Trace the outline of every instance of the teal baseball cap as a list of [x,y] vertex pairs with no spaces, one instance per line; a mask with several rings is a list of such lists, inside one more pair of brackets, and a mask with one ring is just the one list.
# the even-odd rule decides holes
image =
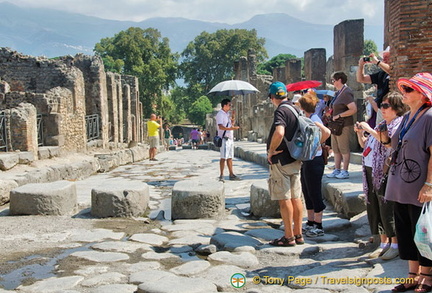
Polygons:
[[285,98],[287,95],[287,90],[285,84],[284,84],[281,82],[277,81],[272,83],[269,88],[269,94],[277,95],[276,96],[276,98],[281,99],[281,98]]

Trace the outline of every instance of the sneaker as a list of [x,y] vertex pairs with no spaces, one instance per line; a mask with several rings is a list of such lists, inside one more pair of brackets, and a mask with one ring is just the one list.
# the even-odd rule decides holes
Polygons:
[[309,225],[305,224],[302,228],[302,233],[304,234],[309,231],[315,228],[315,226],[313,225]]
[[223,176],[219,176],[218,180],[221,182],[224,182],[224,177]]
[[389,243],[387,243],[383,249],[382,247],[382,250],[380,254],[379,253],[379,257],[383,256],[391,247],[391,244]]
[[390,247],[382,256],[379,257],[383,260],[390,260],[398,256],[399,256],[399,252],[397,248]]
[[338,179],[348,179],[349,177],[349,172],[344,170],[340,172],[341,173],[335,176]]
[[327,174],[326,177],[329,178],[334,178],[342,172],[338,169],[335,169],[331,174]]
[[306,232],[306,236],[309,237],[315,237],[324,236],[324,231],[323,229],[315,228],[313,229],[312,229]]
[[230,175],[229,178],[229,180],[237,181],[241,180],[238,176],[234,175]]
[[368,255],[368,258],[374,259],[380,257],[383,253],[383,249],[379,248],[377,249],[376,249]]

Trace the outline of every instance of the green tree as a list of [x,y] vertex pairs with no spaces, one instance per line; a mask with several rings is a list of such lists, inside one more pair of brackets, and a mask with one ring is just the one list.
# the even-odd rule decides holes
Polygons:
[[108,71],[112,71],[117,73],[136,76],[139,80],[140,90],[140,100],[143,102],[144,114],[147,118],[151,113],[159,111],[163,109],[162,100],[162,90],[169,90],[169,87],[175,85],[175,80],[177,76],[178,62],[178,55],[171,53],[168,38],[163,38],[158,30],[150,28],[144,30],[136,27],[132,27],[128,29],[120,32],[113,37],[109,38],[105,38],[95,45],[94,50],[96,54],[101,56]]
[[[182,76],[188,86],[188,92],[191,98],[196,98],[207,93],[209,90],[219,82],[233,78],[233,66],[235,61],[238,61],[240,57],[246,56],[250,49],[254,51],[258,62],[262,62],[267,57],[267,53],[264,47],[265,39],[258,38],[256,30],[234,29],[228,30],[219,30],[214,33],[203,32],[187,45],[186,49],[182,53],[183,60],[180,66]],[[213,98],[214,105],[218,102]]]
[[[257,68],[257,72],[258,74],[271,75],[273,74],[273,69],[278,67],[282,67],[285,66],[286,61],[292,59],[300,59],[295,56],[296,55],[288,54],[279,54],[268,61],[258,64]],[[302,60],[303,62],[303,58],[301,58]]]
[[192,103],[189,113],[189,119],[193,124],[204,126],[205,124],[206,113],[211,113],[213,110],[212,104],[208,97],[206,96],[200,96],[196,101]]
[[372,40],[365,40],[364,43],[363,55],[368,56],[372,53],[375,53],[373,54],[378,55],[378,52],[376,43]]

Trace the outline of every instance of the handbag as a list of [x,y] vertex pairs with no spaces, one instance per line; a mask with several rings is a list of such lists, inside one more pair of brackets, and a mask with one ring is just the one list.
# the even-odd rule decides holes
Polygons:
[[339,119],[332,121],[334,120],[330,120],[328,123],[328,127],[333,135],[338,136],[342,134],[342,132],[344,125],[344,120],[343,118],[339,118]]
[[327,165],[328,164],[328,160],[330,153],[330,146],[329,146],[324,143],[321,145],[322,149],[322,155],[324,163],[324,165]]
[[416,230],[414,236],[414,241],[421,255],[426,258],[432,260],[432,211],[430,207],[430,202],[425,202],[423,205],[422,210],[416,225]]
[[[226,131],[226,129],[223,133],[222,137],[218,136],[218,131],[216,131],[216,134],[213,139],[213,142],[216,147],[221,147],[222,145],[222,140],[225,135]],[[229,123],[229,121],[226,126],[227,128]]]

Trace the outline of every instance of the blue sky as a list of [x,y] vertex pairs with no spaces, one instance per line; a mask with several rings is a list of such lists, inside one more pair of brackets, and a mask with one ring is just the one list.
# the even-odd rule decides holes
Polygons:
[[119,20],[141,21],[153,17],[181,17],[190,19],[233,24],[246,21],[258,14],[275,13],[284,13],[311,23],[335,25],[343,20],[364,18],[366,25],[383,25],[384,1],[377,0],[265,0],[146,0],[30,0],[12,0],[13,4],[24,7],[34,7],[55,9],[108,19]]

